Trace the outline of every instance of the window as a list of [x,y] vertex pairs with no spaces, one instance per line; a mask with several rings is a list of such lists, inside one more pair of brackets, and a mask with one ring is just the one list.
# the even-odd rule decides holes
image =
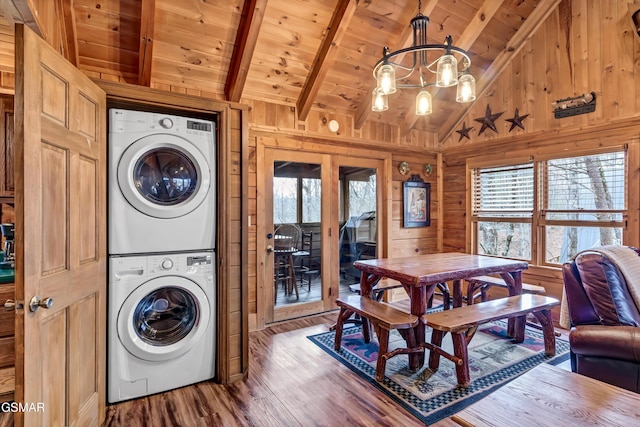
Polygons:
[[473,169],[473,182],[472,217],[475,224],[475,231],[476,253],[528,260],[531,260],[531,230],[533,211],[533,163],[500,167]]
[[297,223],[297,198],[298,178],[274,177],[273,192],[274,224],[293,223]]
[[549,160],[541,164],[544,171],[543,177],[545,181],[543,194],[544,206],[542,221],[544,227],[545,255],[544,262],[554,264],[561,264],[567,261],[581,250],[601,245],[622,244],[622,236],[623,216],[625,212],[625,152],[617,152],[595,155]]
[[582,250],[596,246],[622,243],[624,220],[626,213],[625,150],[609,153],[552,159],[521,164],[496,167],[485,167],[472,169],[472,226],[475,253],[527,260],[535,264],[560,265]]
[[273,197],[274,224],[295,223],[300,224],[321,223],[321,181],[320,174],[321,166],[317,164],[275,161],[274,166]]

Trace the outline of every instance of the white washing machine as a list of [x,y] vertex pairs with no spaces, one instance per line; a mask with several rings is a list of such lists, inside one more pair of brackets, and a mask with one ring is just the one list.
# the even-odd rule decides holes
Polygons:
[[109,258],[108,359],[107,364],[108,376],[108,402],[113,403],[165,391],[210,379],[215,376],[216,309],[215,254],[210,252],[180,253],[125,257],[113,257]]
[[203,250],[215,248],[216,203],[215,180],[215,122],[165,114],[117,109],[109,109],[109,254],[114,255]]

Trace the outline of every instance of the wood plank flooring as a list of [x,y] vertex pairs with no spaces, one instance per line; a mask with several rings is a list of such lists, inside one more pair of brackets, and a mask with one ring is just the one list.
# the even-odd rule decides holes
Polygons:
[[291,321],[250,334],[250,364],[249,374],[245,381],[227,386],[206,382],[164,393],[107,407],[106,427],[243,426],[419,426],[423,424],[393,402],[389,398],[310,342],[305,336],[326,331],[336,318],[337,312]]
[[[285,322],[250,334],[250,367],[248,377],[243,381],[227,386],[208,381],[161,394],[108,406],[106,423],[101,427],[152,427],[269,426],[273,427],[286,426],[419,426],[424,425],[377,389],[311,343],[306,336],[326,331],[336,321],[337,311],[327,314]],[[11,414],[0,414],[0,427],[9,427],[14,424]],[[450,427],[459,425],[447,418],[435,424],[436,427]]]

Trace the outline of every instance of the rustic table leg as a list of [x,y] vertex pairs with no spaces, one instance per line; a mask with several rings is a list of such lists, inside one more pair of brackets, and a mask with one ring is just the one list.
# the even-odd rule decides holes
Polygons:
[[[509,296],[522,295],[522,271],[511,271],[513,272],[499,273],[508,286]],[[514,318],[508,319],[507,335],[510,337],[515,337],[517,341],[520,337],[524,337],[524,330],[526,323],[526,315],[522,316],[522,320]]]
[[463,298],[462,289],[462,280],[458,279],[454,280],[453,281],[453,306],[454,308],[461,307],[462,305]]
[[[435,284],[428,287],[428,291],[426,286],[410,286],[411,313],[419,318],[426,312],[428,299],[430,298],[434,291],[436,285]],[[424,352],[417,353],[409,353],[409,367],[412,371],[416,371],[424,365]],[[419,345],[425,342],[425,326],[422,322],[418,322],[417,326],[413,330],[416,345]]]

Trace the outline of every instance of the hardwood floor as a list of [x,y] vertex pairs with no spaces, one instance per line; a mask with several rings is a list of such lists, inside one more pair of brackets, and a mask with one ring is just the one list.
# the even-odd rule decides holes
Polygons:
[[[326,331],[335,321],[337,312],[282,323],[250,334],[250,367],[248,377],[244,381],[226,386],[209,381],[164,393],[108,406],[106,423],[101,427],[138,427],[283,426],[419,426],[423,424],[371,385],[317,347],[306,336]],[[13,426],[13,416],[0,413],[0,427]],[[435,424],[436,427],[450,427],[459,425],[447,418]]]
[[108,407],[105,427],[165,426],[169,427],[232,426],[419,426],[424,424],[396,405],[386,396],[310,342],[305,336],[325,331],[334,323],[337,312],[279,324],[250,334],[250,373],[245,381],[227,386],[206,382],[165,393],[114,405]]

